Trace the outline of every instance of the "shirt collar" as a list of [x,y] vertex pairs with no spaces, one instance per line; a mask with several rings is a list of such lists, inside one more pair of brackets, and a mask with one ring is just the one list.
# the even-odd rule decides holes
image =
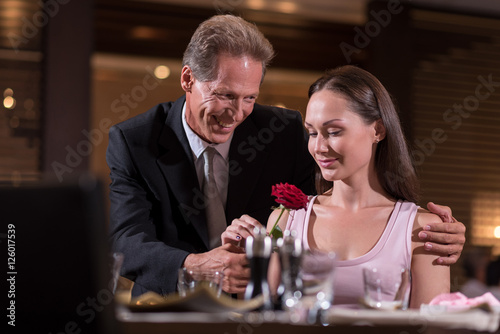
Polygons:
[[186,103],[184,103],[182,110],[182,124],[185,132],[187,136],[190,147],[197,160],[200,157],[207,146],[211,146],[215,148],[218,152],[224,159],[226,161],[228,160],[229,150],[232,139],[234,133],[232,133],[229,139],[225,143],[219,144],[212,144],[208,143],[202,139],[191,129],[187,123],[185,115],[186,113]]

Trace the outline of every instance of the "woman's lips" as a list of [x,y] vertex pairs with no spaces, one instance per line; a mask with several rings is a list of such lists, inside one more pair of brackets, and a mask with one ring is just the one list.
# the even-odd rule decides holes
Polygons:
[[330,159],[317,159],[317,161],[320,167],[327,168],[333,165],[338,159],[339,158],[334,158]]

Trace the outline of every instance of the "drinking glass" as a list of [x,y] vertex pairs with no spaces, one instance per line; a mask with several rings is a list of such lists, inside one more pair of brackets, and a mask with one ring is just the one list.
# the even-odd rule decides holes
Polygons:
[[325,311],[329,309],[333,302],[334,296],[334,278],[336,258],[335,253],[331,252],[304,252],[300,258],[300,265],[297,278],[293,283],[296,289],[285,302],[287,308],[290,312],[292,322],[306,322],[312,324],[327,324],[324,315]]
[[376,309],[392,310],[399,309],[406,310],[408,306],[411,283],[410,269],[397,266],[386,265],[384,266],[363,268],[364,292],[364,302],[365,306]]
[[222,291],[223,279],[224,276],[222,272],[216,271],[208,271],[188,270],[183,267],[178,270],[178,284],[177,284],[179,295],[184,297],[188,294],[203,286],[213,290],[216,294],[217,297],[220,297]]
[[122,253],[118,252],[114,252],[110,254],[110,260],[109,258],[110,264],[111,277],[110,288],[112,293],[115,294],[117,291],[119,287],[120,272],[124,260],[124,256]]

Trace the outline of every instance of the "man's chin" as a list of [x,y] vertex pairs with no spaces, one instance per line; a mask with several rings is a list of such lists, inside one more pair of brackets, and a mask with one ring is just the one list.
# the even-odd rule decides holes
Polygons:
[[221,144],[226,142],[231,138],[232,130],[231,132],[222,134],[220,133],[212,133],[209,138],[209,141],[212,143],[217,144]]

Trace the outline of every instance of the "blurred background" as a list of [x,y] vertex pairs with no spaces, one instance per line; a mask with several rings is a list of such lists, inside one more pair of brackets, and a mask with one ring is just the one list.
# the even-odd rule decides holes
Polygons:
[[[258,103],[284,106],[305,112],[308,86],[327,69],[346,64],[358,65],[374,73],[394,96],[421,177],[423,194],[420,205],[424,207],[428,201],[450,206],[456,218],[467,226],[467,248],[487,246],[492,258],[500,253],[500,2],[495,0],[376,1],[360,0],[104,0],[82,1],[56,0],[0,0],[0,7],[0,172],[0,183],[9,184],[36,181],[48,174],[62,182],[77,173],[90,171],[108,184],[109,172],[105,159],[107,132],[111,125],[143,112],[158,103],[177,99],[182,93],[179,80],[183,51],[199,23],[216,13],[233,13],[255,23],[274,45],[277,54],[266,76]],[[459,263],[452,267],[452,289],[457,290],[465,279]]]

